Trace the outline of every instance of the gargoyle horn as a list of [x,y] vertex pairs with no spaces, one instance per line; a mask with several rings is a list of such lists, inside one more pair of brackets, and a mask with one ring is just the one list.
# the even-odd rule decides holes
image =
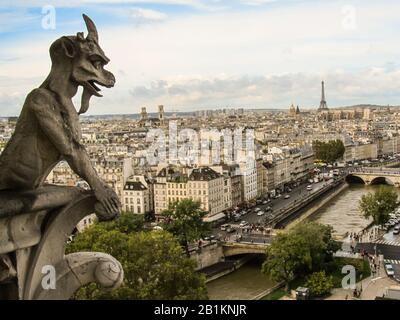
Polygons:
[[98,42],[98,34],[97,29],[94,23],[87,15],[83,14],[83,18],[85,22],[88,32],[87,39],[89,40],[93,40],[96,42]]
[[[88,34],[86,38],[87,40],[91,40],[97,43],[98,43],[98,32],[96,27],[94,23],[87,15],[83,14],[83,18],[85,22],[88,32]],[[85,113],[88,110],[89,106],[89,102],[92,95],[86,88],[84,88],[81,100],[81,107],[78,113],[81,114]]]

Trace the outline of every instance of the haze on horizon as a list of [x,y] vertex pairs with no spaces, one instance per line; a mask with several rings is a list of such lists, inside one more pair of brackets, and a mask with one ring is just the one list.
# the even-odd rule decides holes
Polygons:
[[328,106],[333,107],[361,104],[400,105],[400,45],[398,41],[400,4],[397,0],[348,0],[206,0],[62,0],[48,1],[56,10],[56,29],[43,29],[42,23],[47,11],[42,9],[43,0],[3,0],[0,5],[0,116],[18,115],[27,93],[43,82],[50,69],[49,46],[57,38],[86,30],[80,14],[87,13],[95,22],[99,30],[101,46],[112,60],[108,67],[117,77],[116,88],[103,90],[104,98],[93,98],[88,114],[137,114],[143,105],[150,112],[154,112],[159,104],[164,104],[166,110],[189,111],[218,108],[288,108],[292,103],[306,109],[319,107],[321,79],[325,81]]

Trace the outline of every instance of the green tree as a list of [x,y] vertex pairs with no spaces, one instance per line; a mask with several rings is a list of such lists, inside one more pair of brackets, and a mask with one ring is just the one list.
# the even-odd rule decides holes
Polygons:
[[[333,227],[329,226],[320,224],[318,223],[313,222],[309,223],[301,223],[294,227],[291,232],[298,235],[300,237],[305,241],[306,245],[309,250],[311,258],[311,270],[316,271],[323,269],[325,264],[333,260],[333,255],[336,251],[340,249],[340,244],[332,238]],[[306,273],[310,271],[310,269],[300,269],[299,272]]]
[[203,219],[206,214],[206,212],[200,208],[200,202],[189,199],[183,199],[182,201],[170,203],[168,209],[162,212],[165,221],[162,223],[162,227],[174,235],[185,249],[185,251],[188,257],[190,256],[189,249],[189,243],[197,240],[209,234],[211,230],[209,223],[205,223]]
[[319,271],[321,272],[316,272],[311,274],[307,279],[305,285],[305,287],[309,288],[310,292],[311,297],[318,297],[330,294],[331,291],[334,287],[333,281],[333,277],[331,276],[326,275],[325,271]]
[[284,233],[278,234],[267,249],[266,254],[266,259],[262,267],[262,271],[276,281],[284,281],[288,290],[291,280],[298,276],[303,276],[308,274],[313,271],[319,271],[324,268],[327,264],[333,261],[333,253],[340,249],[340,245],[332,239],[332,229],[331,227],[312,222],[313,223],[302,223],[290,230]]
[[398,196],[396,192],[392,187],[385,186],[381,186],[375,193],[370,193],[363,195],[359,202],[359,209],[363,214],[365,218],[372,218],[375,225],[381,225],[386,223],[390,218],[389,214],[394,211],[397,205],[397,200]]
[[317,140],[313,141],[313,148],[315,155],[316,158],[325,162],[331,163],[343,157],[344,151],[345,153],[345,148],[343,143],[342,141],[337,139],[338,140],[332,140],[325,142]]
[[[137,232],[136,221],[137,217],[131,214],[121,216],[122,220],[113,222],[97,223],[78,235],[74,239],[67,247],[67,253],[82,251],[97,251],[109,253],[121,262],[124,270],[124,281],[121,287],[111,291],[104,290],[95,284],[91,284],[79,290],[75,295],[75,299],[153,299],[157,300],[164,299],[207,299],[207,292],[205,284],[205,276],[195,272],[195,262],[185,257],[182,252],[182,248],[173,235],[165,231]],[[112,231],[111,226],[116,227]]]
[[296,271],[300,268],[306,266],[311,267],[311,258],[309,249],[307,247],[305,240],[297,234],[291,233],[279,233],[274,239],[266,251],[266,259],[262,266],[262,272],[278,282],[284,281],[285,287],[288,292],[290,281],[294,279],[296,275]]

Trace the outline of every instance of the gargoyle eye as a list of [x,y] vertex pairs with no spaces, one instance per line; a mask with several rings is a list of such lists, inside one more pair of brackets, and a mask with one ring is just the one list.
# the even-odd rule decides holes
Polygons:
[[102,66],[102,62],[99,60],[94,60],[96,61],[92,61],[93,66],[97,69],[100,69]]

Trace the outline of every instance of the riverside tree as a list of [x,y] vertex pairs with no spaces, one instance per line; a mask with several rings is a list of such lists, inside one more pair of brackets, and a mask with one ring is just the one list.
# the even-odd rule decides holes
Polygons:
[[190,256],[189,249],[189,243],[200,239],[210,233],[211,229],[209,223],[205,223],[203,219],[207,213],[201,209],[200,202],[189,199],[183,199],[183,200],[170,203],[168,209],[162,212],[164,219],[162,226],[163,228],[174,235],[185,249],[185,251],[188,257]]
[[337,251],[340,247],[338,243],[333,240],[331,227],[316,223],[302,223],[286,232],[278,234],[274,239],[266,251],[266,259],[262,267],[262,272],[279,282],[284,281],[288,291],[290,281],[299,276],[304,276],[314,271],[319,271],[333,261],[333,253]]
[[97,223],[78,235],[74,239],[67,247],[67,253],[83,251],[106,251],[120,261],[124,270],[124,280],[121,287],[110,291],[104,290],[95,284],[91,284],[79,290],[75,295],[75,299],[88,299],[92,300],[103,299],[125,299],[134,300],[151,299],[160,300],[183,299],[207,299],[207,292],[204,275],[195,272],[196,263],[184,256],[182,248],[173,235],[165,231],[142,231],[142,226],[143,217],[137,217],[132,214],[123,214],[121,218],[113,222]]
[[333,229],[331,226],[321,224],[317,223],[301,223],[292,229],[292,233],[296,234],[304,240],[307,247],[309,251],[311,258],[311,268],[308,268],[308,266],[304,266],[298,270],[298,274],[306,274],[310,271],[316,271],[322,269],[328,263],[332,262],[333,258],[333,254],[340,249],[341,245],[333,239],[332,235]]
[[262,266],[262,272],[278,282],[285,282],[285,290],[289,290],[290,281],[294,279],[297,274],[296,273],[298,269],[304,266],[311,266],[311,257],[305,241],[301,236],[291,233],[281,233],[276,236],[266,251],[266,259]]
[[337,139],[338,140],[333,140],[326,142],[317,140],[313,141],[313,149],[316,158],[325,162],[331,163],[343,157],[344,151],[345,153],[345,148],[343,143],[341,140]]
[[374,193],[370,193],[363,195],[359,202],[359,209],[363,214],[365,218],[372,218],[375,225],[381,225],[386,223],[390,218],[390,213],[394,211],[397,205],[398,196],[396,192],[392,187],[385,186],[381,186]]

